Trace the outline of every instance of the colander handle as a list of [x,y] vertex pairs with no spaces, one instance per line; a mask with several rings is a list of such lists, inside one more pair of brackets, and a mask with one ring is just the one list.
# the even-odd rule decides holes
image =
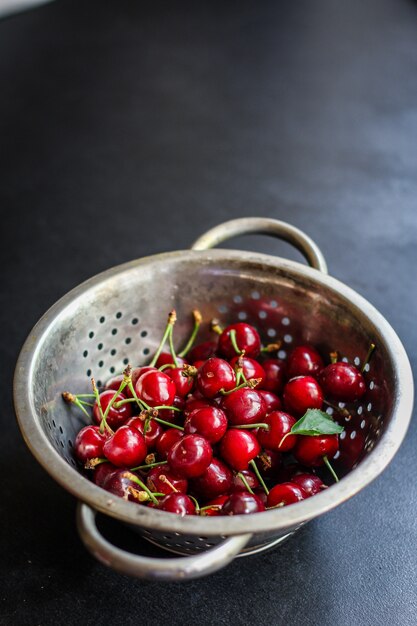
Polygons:
[[209,249],[230,238],[245,234],[264,234],[273,236],[286,241],[298,249],[306,259],[310,266],[327,274],[327,264],[321,251],[315,242],[301,230],[285,222],[273,219],[252,217],[253,218],[242,218],[228,221],[218,225],[205,233],[196,240],[192,246],[192,250],[204,250]]
[[90,552],[100,561],[106,565],[124,574],[146,579],[167,580],[188,580],[200,577],[216,571],[229,563],[251,539],[252,534],[247,534],[230,537],[213,548],[193,556],[166,559],[140,556],[132,554],[113,545],[99,532],[96,523],[96,510],[83,503],[78,503],[77,514],[77,525],[82,541]]

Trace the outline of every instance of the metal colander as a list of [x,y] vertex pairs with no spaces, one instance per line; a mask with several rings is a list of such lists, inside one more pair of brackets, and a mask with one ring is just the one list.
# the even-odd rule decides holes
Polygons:
[[[80,500],[77,517],[79,531],[86,546],[103,562],[119,571],[140,577],[167,579],[193,578],[216,570],[238,555],[251,554],[271,547],[281,542],[305,522],[337,506],[367,485],[384,469],[399,448],[411,417],[413,398],[413,380],[407,356],[396,334],[377,310],[351,289],[327,275],[327,268],[321,252],[310,238],[290,225],[271,219],[245,218],[224,223],[202,236],[190,250],[156,255],[118,266],[90,279],[66,295],[45,314],[31,332],[20,354],[15,373],[14,392],[16,412],[24,438],[36,458],[57,481]],[[339,458],[334,458],[343,470],[350,470],[339,483],[311,498],[290,506],[250,516],[220,517],[182,517],[125,501],[96,486],[78,471],[72,450],[76,434],[85,423],[85,417],[62,401],[61,392],[68,389],[88,393],[92,374],[101,383],[130,363],[134,365],[146,362],[158,345],[169,308],[175,308],[179,317],[174,336],[179,345],[188,337],[192,324],[190,310],[199,307],[206,321],[216,316],[223,325],[242,319],[257,326],[265,343],[282,339],[281,358],[294,345],[304,342],[312,343],[325,354],[335,349],[349,362],[357,364],[363,361],[372,341],[378,346],[374,356],[366,369],[367,395],[346,420]],[[97,510],[129,524],[148,540],[182,556],[168,559],[151,558],[130,554],[112,545],[100,533],[95,523]],[[227,238],[250,232],[271,234],[294,244],[304,255],[312,267],[268,255],[238,251],[208,249]]]

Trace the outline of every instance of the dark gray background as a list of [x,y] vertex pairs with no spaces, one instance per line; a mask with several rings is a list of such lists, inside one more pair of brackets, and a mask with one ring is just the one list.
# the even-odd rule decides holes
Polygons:
[[[11,399],[12,372],[21,344],[36,320],[55,300],[84,279],[115,264],[156,252],[186,248],[203,230],[231,217],[261,215],[287,220],[313,236],[327,257],[331,274],[358,290],[385,315],[401,337],[414,365],[417,357],[416,293],[417,237],[417,3],[403,0],[224,2],[61,1],[0,21],[0,195],[2,243],[1,346],[1,565],[0,612],[2,624],[174,624],[407,625],[416,624],[416,429],[414,423],[399,454],[382,477],[354,499],[304,528],[278,551],[236,562],[214,576],[183,585],[140,582],[113,573],[90,557],[79,542],[74,525],[75,502],[35,463],[16,429]],[[287,246],[268,239],[246,236],[232,245],[301,258]],[[119,545],[150,552],[135,536],[113,522],[106,524],[107,532]]]

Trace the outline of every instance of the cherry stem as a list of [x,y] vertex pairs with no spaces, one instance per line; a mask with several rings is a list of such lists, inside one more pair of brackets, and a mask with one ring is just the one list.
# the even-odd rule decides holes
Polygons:
[[182,370],[181,375],[186,378],[193,378],[197,375],[198,371],[198,370],[195,366],[187,364],[184,364]]
[[154,410],[162,410],[166,409],[167,410],[171,410],[175,412],[182,412],[180,411],[182,410],[177,407],[169,405],[160,405],[155,407],[154,406]]
[[180,367],[179,366],[179,362],[178,362],[175,350],[173,343],[173,326],[171,326],[170,332],[168,336],[169,345],[171,354],[176,368]]
[[220,394],[224,396],[228,395],[242,388],[247,387],[251,388],[252,389],[256,387],[261,381],[263,379],[259,378],[253,378],[246,381],[245,381],[238,385],[234,388],[228,391],[226,391],[223,389],[220,390]]
[[282,438],[279,444],[278,443],[278,448],[280,448],[287,437],[293,434],[291,430],[285,434]]
[[192,312],[194,319],[194,325],[193,330],[188,341],[186,345],[183,350],[177,355],[182,358],[186,356],[191,349],[194,344],[197,335],[202,322],[202,316],[199,310],[195,309]]
[[335,482],[339,482],[339,479],[330,462],[327,456],[323,456],[323,460],[333,477],[335,481]]
[[236,337],[236,330],[234,329],[233,328],[230,332],[229,337],[232,345],[236,353],[236,354],[240,355],[242,354],[242,350],[238,347]]
[[109,462],[107,458],[103,458],[98,457],[94,458],[88,459],[84,466],[85,469],[94,469],[99,465],[104,463]]
[[174,493],[178,493],[179,491],[171,482],[166,476],[165,474],[161,474],[159,477],[159,480],[164,483],[168,485],[172,490]]
[[152,367],[154,367],[171,332],[174,325],[176,321],[176,312],[177,311],[173,310],[169,313],[168,318],[167,325],[164,332],[163,336],[157,350],[154,355],[149,365]]
[[200,513],[200,506],[196,498],[193,496],[189,494],[188,493],[188,497],[194,502],[196,510],[196,514],[199,515]]
[[148,495],[153,502],[154,504],[158,505],[158,501],[154,495],[144,483],[135,475],[128,472],[128,478],[133,482],[139,485]]
[[258,458],[263,465],[264,466],[264,470],[270,469],[272,465],[270,458],[268,458],[268,456],[264,450],[262,453],[258,455]]
[[147,416],[145,419],[143,429],[143,435],[146,436],[146,434],[148,431],[150,427],[150,423],[151,417],[148,413]]
[[152,411],[151,407],[145,402],[137,396],[136,391],[132,383],[132,382],[131,378],[128,383],[128,387],[132,394],[134,398],[134,399],[141,408],[147,411]]
[[271,507],[266,507],[266,510],[270,510],[278,508],[281,508],[286,505],[285,504],[284,502],[282,502],[278,503],[278,504]]
[[349,411],[345,408],[340,407],[326,400],[323,400],[323,403],[338,412],[345,417],[349,419],[351,418],[351,415]]
[[102,409],[100,397],[94,378],[92,378],[91,381],[93,392],[94,393],[101,418],[100,427],[100,433],[103,433],[105,428],[112,436],[114,434],[112,429],[110,427],[107,422],[107,415],[104,414]]
[[223,331],[222,327],[220,325],[218,320],[214,318],[211,320],[210,327],[211,331],[219,335],[221,335]]
[[79,398],[93,398],[95,397],[94,393],[90,393],[92,394],[77,394],[76,397]]
[[247,429],[262,428],[268,431],[269,431],[269,425],[265,423],[251,423],[253,424],[235,425],[234,424],[233,428],[238,429]]
[[167,461],[162,461],[158,462],[142,465],[132,468],[131,467],[131,471],[135,471],[140,470],[147,469],[164,465],[168,463]]
[[151,407],[142,400],[134,398],[129,398],[113,403],[113,407],[117,409],[126,404],[136,402],[142,407],[146,407],[145,410],[151,410],[167,409],[172,410],[176,412],[182,412],[179,408],[169,405],[160,405],[156,407]]
[[184,431],[184,428],[180,426],[166,421],[160,418],[156,417],[152,417],[155,421],[170,428],[174,428],[181,431]]
[[244,475],[240,472],[238,472],[237,475],[238,479],[239,477],[240,479],[250,494],[254,495],[254,493],[252,489],[248,483]]
[[63,391],[62,396],[65,402],[73,404],[79,408],[87,417],[88,419],[92,419],[90,415],[76,395],[73,394],[69,392],[64,392]]
[[331,364],[333,364],[337,362],[338,360],[338,352],[336,351],[332,351],[334,352],[330,352],[329,355]]
[[165,370],[165,369],[174,368],[176,367],[174,363],[167,363],[165,364],[164,364],[158,368],[161,372]]
[[117,409],[125,405],[126,404],[134,402],[137,402],[135,398],[126,398],[128,399],[121,400],[113,404],[113,407]]
[[366,367],[369,363],[376,347],[377,346],[373,343],[371,343],[361,369],[361,373],[364,373]]
[[213,509],[217,510],[221,510],[222,506],[220,505],[216,505],[212,504],[214,505],[207,505],[199,509],[201,514],[208,510]]
[[251,466],[260,483],[266,494],[267,495],[269,495],[269,491],[262,477],[254,460],[252,459],[249,463]]
[[261,348],[261,352],[264,353],[269,353],[277,351],[281,348],[282,344],[282,341],[278,341],[278,342],[268,344],[265,346]]
[[243,369],[243,357],[245,353],[245,350],[242,350],[240,355],[237,361],[235,366],[236,384],[239,385],[241,380],[241,378],[244,382],[248,382],[244,374]]
[[110,410],[116,402],[117,398],[131,380],[131,367],[129,364],[123,372],[123,379],[118,390],[114,394],[107,406],[102,419],[106,420]]

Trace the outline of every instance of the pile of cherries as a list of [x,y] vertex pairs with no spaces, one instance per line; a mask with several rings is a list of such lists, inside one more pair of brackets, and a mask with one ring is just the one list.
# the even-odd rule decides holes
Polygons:
[[[367,390],[361,370],[332,354],[330,364],[325,365],[322,357],[313,345],[299,345],[292,350],[286,360],[271,357],[281,348],[279,343],[262,347],[260,336],[255,327],[243,322],[233,324],[223,329],[214,321],[211,326],[215,340],[193,345],[202,320],[198,311],[194,311],[194,328],[186,347],[177,355],[173,343],[173,332],[176,316],[172,310],[158,350],[149,365],[126,369],[123,373],[110,379],[103,390],[98,390],[92,378],[93,392],[88,394],[63,393],[64,399],[81,409],[93,423],[82,428],[76,437],[74,451],[77,460],[89,471],[93,481],[106,490],[127,500],[181,515],[235,515],[256,513],[298,502],[316,494],[327,487],[316,472],[328,467],[324,476],[338,478],[330,462],[339,449],[339,436],[343,429],[323,408],[331,407],[343,414],[338,403],[356,403]],[[162,351],[168,342],[169,352]]]

